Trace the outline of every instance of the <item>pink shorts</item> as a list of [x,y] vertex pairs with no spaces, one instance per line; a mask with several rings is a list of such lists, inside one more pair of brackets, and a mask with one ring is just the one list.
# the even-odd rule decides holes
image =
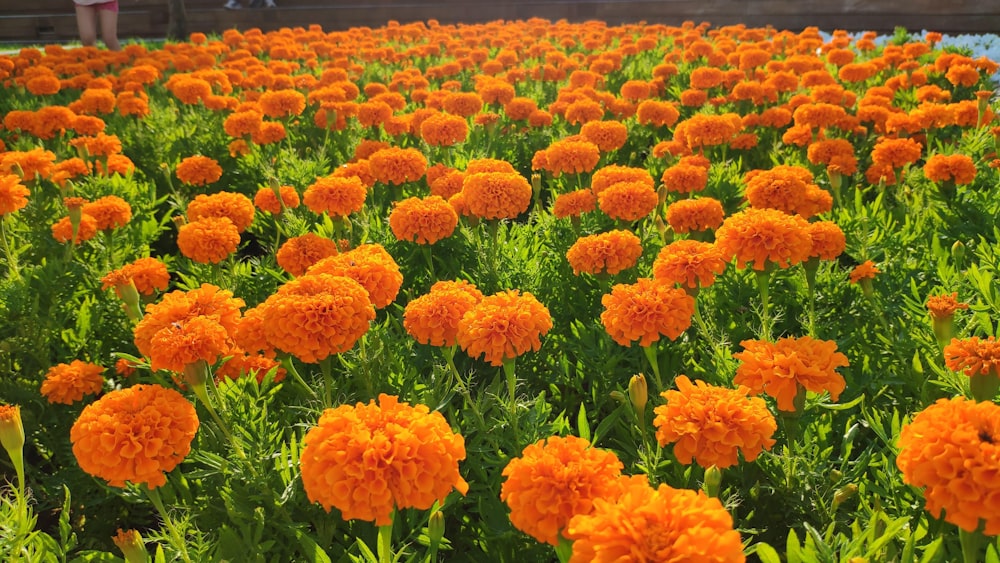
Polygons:
[[110,0],[112,1],[103,2],[89,5],[85,6],[99,10],[118,12],[119,11],[118,0]]

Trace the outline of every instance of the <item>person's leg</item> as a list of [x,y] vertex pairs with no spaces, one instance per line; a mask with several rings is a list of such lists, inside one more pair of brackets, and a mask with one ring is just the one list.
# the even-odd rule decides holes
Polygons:
[[97,37],[97,18],[96,11],[93,7],[76,5],[75,7],[79,33],[81,41],[84,46],[95,46]]
[[109,50],[116,51],[120,50],[120,46],[117,35],[118,19],[118,14],[117,10],[103,9],[105,10],[98,10],[100,21],[102,38],[106,46]]

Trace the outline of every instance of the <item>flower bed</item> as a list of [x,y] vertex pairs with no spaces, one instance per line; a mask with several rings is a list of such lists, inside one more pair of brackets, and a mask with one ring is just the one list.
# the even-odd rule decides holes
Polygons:
[[2,128],[0,132],[0,317],[0,440],[10,458],[0,512],[0,552],[4,559],[108,561],[119,548],[128,560],[411,561],[607,560],[814,561],[975,561],[998,556],[1000,385],[993,318],[1000,312],[998,159],[992,60],[929,33],[892,38],[734,27],[579,24],[533,21],[445,27],[433,22],[326,33],[319,28],[222,34],[158,47],[134,44],[117,53],[50,46],[0,57]]

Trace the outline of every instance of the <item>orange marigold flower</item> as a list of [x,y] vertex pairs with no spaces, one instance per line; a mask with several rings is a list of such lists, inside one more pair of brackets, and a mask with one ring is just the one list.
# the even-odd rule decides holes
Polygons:
[[303,202],[312,212],[319,214],[325,213],[334,217],[345,217],[354,212],[360,211],[364,205],[368,192],[361,179],[355,176],[345,177],[336,177],[331,175],[319,178],[304,191]]
[[651,125],[659,127],[669,127],[674,125],[679,119],[680,113],[672,103],[658,100],[644,100],[637,106],[636,115],[639,123],[643,125]]
[[394,203],[389,219],[390,228],[397,240],[414,241],[418,244],[432,244],[451,235],[458,224],[458,216],[453,207],[442,197],[433,195],[426,198],[413,197]]
[[465,171],[465,175],[491,172],[518,173],[510,162],[504,160],[488,158],[479,158],[468,161]]
[[182,374],[187,366],[203,361],[210,365],[214,364],[218,358],[229,351],[229,333],[220,323],[208,316],[194,316],[194,317],[175,322],[156,332],[150,340],[150,366],[152,370],[167,370]]
[[435,346],[456,346],[459,323],[463,316],[480,302],[484,296],[473,284],[462,281],[451,282],[443,281],[434,284],[429,293],[411,300],[405,307],[403,321],[404,329],[418,342]]
[[658,203],[658,196],[655,190],[643,181],[626,181],[613,184],[598,194],[598,206],[605,214],[614,219],[625,221],[637,221],[649,215],[655,208]]
[[641,182],[649,186],[650,189],[655,189],[655,183],[652,177],[646,169],[616,165],[608,165],[597,170],[593,173],[591,181],[591,189],[596,196],[612,185],[622,182]]
[[59,92],[61,88],[61,82],[56,75],[49,73],[45,73],[28,79],[24,85],[31,94],[36,96],[53,95]]
[[624,560],[651,561],[691,561],[729,563],[743,563],[745,558],[739,532],[733,529],[732,517],[717,498],[708,497],[704,492],[672,488],[664,484],[653,490],[644,474],[621,480],[622,492],[613,498],[595,500],[593,510],[588,514],[582,514],[572,518],[564,535],[573,542],[570,563],[611,563]]
[[384,308],[394,301],[403,282],[403,278],[398,265],[390,254],[380,244],[365,244],[346,252],[321,259],[307,270],[306,276],[325,274],[348,277],[360,283],[368,293],[371,303],[378,309]]
[[936,154],[928,158],[923,168],[925,176],[933,182],[941,182],[952,181],[956,185],[963,185],[971,183],[977,174],[976,165],[969,156],[962,154],[956,154],[948,155]]
[[258,384],[262,384],[270,371],[274,370],[273,382],[277,383],[282,381],[288,373],[282,368],[279,362],[260,354],[254,354],[250,355],[240,352],[231,357],[215,371],[216,379],[226,378],[235,380],[245,376],[251,376],[256,378]]
[[132,211],[128,202],[118,196],[112,195],[108,195],[97,199],[84,205],[82,209],[83,213],[92,216],[96,221],[96,228],[101,231],[122,227],[130,221],[132,217]]
[[255,210],[253,203],[249,198],[239,193],[222,191],[208,195],[200,194],[188,204],[186,211],[188,219],[192,222],[207,218],[228,218],[237,228],[240,233],[246,230],[253,221]]
[[871,153],[872,160],[874,164],[880,164],[888,166],[892,168],[899,168],[907,164],[915,163],[921,156],[922,152],[922,144],[909,138],[889,138],[883,137],[878,140]]
[[485,219],[513,219],[528,209],[531,202],[533,192],[530,183],[522,176],[515,172],[482,172],[484,173],[466,174],[464,178],[462,191],[469,214]]
[[846,238],[841,228],[835,223],[831,221],[818,221],[809,224],[808,229],[809,235],[812,241],[812,247],[810,252],[810,256],[824,260],[834,260],[843,253],[846,248]]
[[768,170],[752,170],[745,175],[744,180],[746,184],[745,195],[753,208],[767,208],[776,209],[792,214],[796,213],[808,218],[818,213],[828,211],[832,206],[832,196],[829,196],[829,206],[826,205],[825,197],[819,192],[824,191],[813,182],[813,174],[803,167],[791,165],[780,165]]
[[627,140],[628,134],[628,128],[623,124],[616,121],[591,121],[584,124],[581,128],[580,134],[583,140],[589,141],[597,145],[601,152],[609,152],[621,148]]
[[559,537],[574,516],[592,513],[596,500],[616,498],[620,492],[619,479],[623,464],[612,451],[592,447],[587,440],[573,436],[553,436],[527,446],[519,457],[511,459],[501,473],[506,479],[502,485],[500,497],[510,508],[510,520],[515,527],[539,541],[554,545],[559,544]]
[[28,202],[27,197],[30,193],[26,186],[22,185],[20,177],[13,174],[0,174],[0,217],[7,214],[15,212],[25,207]]
[[317,425],[306,433],[300,462],[303,485],[310,502],[318,502],[328,511],[335,506],[345,520],[361,519],[383,526],[391,523],[394,509],[413,508],[427,510],[436,502],[442,502],[454,488],[464,495],[470,487],[460,475],[458,465],[466,456],[463,436],[453,432],[442,414],[423,405],[411,406],[394,396],[379,394],[377,405],[374,399],[367,404],[345,405],[324,411]]
[[426,158],[419,150],[410,148],[405,149],[390,147],[371,154],[368,159],[370,169],[377,181],[386,184],[399,185],[408,182],[414,182],[423,177],[427,170],[428,163]]
[[484,103],[482,98],[478,93],[472,92],[450,92],[444,97],[442,109],[447,113],[466,118],[476,114],[481,111]]
[[254,110],[246,110],[242,111],[237,111],[229,115],[223,123],[223,128],[227,135],[234,138],[239,138],[251,136],[259,130],[263,122],[263,115],[260,111]]
[[103,133],[99,133],[95,136],[82,136],[69,140],[72,147],[86,150],[87,154],[91,156],[102,156],[107,157],[121,153],[122,149],[121,140],[115,135],[107,135]]
[[72,221],[69,216],[64,217],[51,226],[51,231],[54,239],[60,243],[64,243],[68,242],[72,239],[73,243],[78,245],[93,238],[97,232],[97,221],[90,215],[82,213],[77,230],[74,237]]
[[965,339],[953,339],[944,349],[944,356],[947,367],[956,372],[962,371],[966,376],[985,375],[1000,377],[1000,342],[991,336],[984,340],[977,337],[973,337]]
[[689,193],[701,191],[706,188],[708,180],[708,169],[700,166],[682,163],[678,163],[666,169],[662,175],[661,180],[668,192],[683,193]]
[[707,287],[713,284],[716,276],[722,273],[725,268],[725,261],[714,244],[688,239],[682,239],[674,242],[662,248],[654,261],[652,273],[654,278],[667,281],[691,288]]
[[469,132],[467,120],[459,116],[440,112],[436,112],[422,121],[419,127],[420,135],[429,146],[451,146],[465,141]]
[[547,164],[545,169],[556,175],[564,173],[591,172],[600,160],[600,149],[594,144],[588,141],[575,141],[563,140],[554,142],[546,149]]
[[303,362],[317,363],[333,354],[338,354],[349,350],[368,329],[375,316],[375,311],[364,287],[355,280],[341,275],[315,274],[311,273],[284,284],[260,306],[261,328],[268,344],[272,347],[295,356]]
[[875,278],[875,276],[881,272],[870,259],[852,269],[850,276],[850,283],[856,284],[865,280],[871,280]]
[[614,275],[626,269],[632,268],[637,262],[642,253],[642,247],[640,239],[630,231],[620,230],[616,230],[608,232],[592,235],[579,238],[567,251],[566,256],[576,276],[582,272],[595,275],[604,274]]
[[219,263],[237,250],[240,242],[240,232],[236,225],[227,217],[207,217],[185,224],[179,228],[177,239],[177,245],[183,255],[199,263]]
[[716,146],[730,143],[743,128],[742,119],[738,114],[732,113],[719,115],[697,114],[679,123],[675,129],[675,139],[681,141],[692,150],[701,150],[707,147]]
[[146,257],[137,260],[107,274],[102,280],[102,290],[114,288],[119,297],[121,297],[119,287],[123,282],[126,286],[130,280],[135,286],[138,293],[145,295],[152,295],[155,290],[163,291],[168,287],[170,278],[166,265],[156,258]]
[[352,177],[356,177],[361,180],[362,184],[367,188],[373,187],[376,183],[376,179],[372,173],[367,159],[362,159],[343,164],[331,172],[330,177],[342,177],[347,178]]
[[671,282],[647,278],[639,278],[634,285],[618,284],[613,287],[611,293],[601,297],[604,310],[601,315],[601,320],[609,334],[621,346],[631,346],[633,341],[639,340],[640,346],[646,347],[659,340],[662,335],[674,340],[689,328],[694,312],[694,299],[683,290],[675,288]]
[[477,358],[481,356],[493,366],[501,366],[505,360],[510,360],[529,351],[538,351],[541,345],[540,337],[548,332],[553,326],[552,318],[547,308],[530,293],[516,290],[507,290],[484,298],[460,320],[457,335],[457,342],[470,357]]
[[461,192],[464,183],[465,173],[457,170],[453,170],[434,180],[430,184],[430,191],[431,195],[436,195],[448,200],[453,196]]
[[357,119],[362,126],[369,127],[377,127],[391,118],[393,114],[393,108],[383,101],[367,101],[358,104]]
[[40,393],[52,404],[63,404],[70,405],[83,399],[85,395],[96,394],[102,390],[104,379],[101,374],[106,369],[99,365],[78,360],[73,360],[70,364],[60,363],[50,368],[46,374],[45,379],[42,383]]
[[308,233],[304,235],[291,238],[281,245],[276,254],[276,259],[279,266],[296,277],[303,275],[312,265],[323,259],[338,253],[337,245],[334,241],[313,233]]
[[777,428],[776,420],[760,397],[747,397],[750,390],[743,386],[733,389],[708,385],[703,381],[692,382],[683,374],[674,379],[677,389],[665,391],[661,395],[668,402],[654,409],[657,442],[662,446],[673,443],[674,456],[683,464],[689,465],[694,461],[704,468],[715,466],[722,469],[738,464],[738,450],[746,461],[754,461],[763,450],[769,450],[776,443],[772,437]]
[[[604,117],[605,111],[604,106],[600,103],[589,98],[584,97],[571,102],[566,106],[564,116],[567,122],[572,125],[590,122],[600,120]],[[550,107],[555,114],[556,110]]]
[[71,429],[70,436],[74,454],[80,466],[85,472],[108,481],[111,486],[124,487],[126,482],[145,485],[152,489],[166,484],[165,474],[173,470],[188,454],[199,423],[194,406],[177,391],[154,385],[138,385],[110,392],[97,401],[85,407]]
[[980,73],[975,67],[969,64],[953,64],[948,66],[948,69],[945,75],[946,79],[954,86],[972,87],[978,83],[980,79]]
[[179,180],[187,184],[198,186],[214,183],[220,179],[223,171],[221,167],[214,159],[204,156],[197,155],[184,158],[177,166],[175,173]]
[[749,340],[741,341],[744,351],[732,355],[741,362],[733,381],[736,385],[746,385],[755,394],[765,393],[777,399],[777,409],[784,411],[796,411],[796,398],[802,389],[818,393],[828,391],[835,402],[847,384],[835,368],[849,366],[846,355],[836,351],[837,345],[835,341],[816,340],[808,336],[781,338],[776,342]]
[[579,217],[584,213],[588,213],[594,211],[596,207],[597,199],[592,190],[584,189],[563,194],[559,194],[554,200],[552,212],[556,218],[575,217]]
[[283,124],[279,122],[262,122],[259,128],[252,134],[251,139],[254,144],[262,145],[279,142],[285,138],[287,134],[286,130]]
[[0,172],[7,174],[15,174],[20,176],[23,181],[27,182],[49,178],[54,170],[55,154],[51,151],[37,148],[27,151],[9,151],[0,153]]
[[261,94],[258,102],[264,114],[269,117],[276,118],[289,117],[295,115],[300,115],[305,108],[306,102],[305,96],[301,93],[295,90],[289,89],[281,90],[268,90]]
[[786,268],[808,259],[812,246],[812,242],[808,229],[808,222],[800,215],[790,215],[775,209],[748,208],[725,219],[722,225],[716,230],[716,244],[723,256],[728,261],[735,258],[737,267],[741,269],[752,263],[753,269],[761,271],[770,263],[782,268]]
[[668,223],[674,232],[682,234],[692,232],[698,232],[717,229],[723,222],[725,215],[721,202],[711,197],[700,197],[696,198],[679,200],[670,204],[666,209],[665,216]]
[[983,524],[983,533],[988,536],[1000,535],[1000,483],[996,478],[1000,447],[1000,407],[991,402],[974,402],[961,397],[940,400],[915,415],[911,422],[903,426],[898,440],[899,452],[896,462],[906,484],[923,489],[927,509],[934,518],[941,518],[969,532],[974,532]]
[[504,105],[504,112],[509,119],[517,121],[522,121],[527,119],[535,111],[539,109],[535,100],[525,97],[515,97]]
[[931,318],[935,320],[951,318],[957,310],[964,310],[969,308],[969,304],[958,301],[958,292],[953,293],[933,296],[929,297],[926,305]]
[[218,323],[232,336],[240,319],[240,309],[246,304],[242,299],[234,298],[232,292],[210,284],[203,284],[198,288],[188,291],[174,291],[164,295],[160,302],[146,305],[146,314],[134,329],[134,342],[141,355],[150,356],[153,348],[152,340],[160,331],[173,327],[175,323],[181,323],[199,316],[210,318]]
[[257,209],[276,215],[282,212],[283,208],[293,209],[298,207],[300,203],[300,199],[298,194],[294,187],[285,185],[278,188],[281,199],[279,200],[273,188],[269,187],[263,187],[258,190],[254,197],[253,202]]

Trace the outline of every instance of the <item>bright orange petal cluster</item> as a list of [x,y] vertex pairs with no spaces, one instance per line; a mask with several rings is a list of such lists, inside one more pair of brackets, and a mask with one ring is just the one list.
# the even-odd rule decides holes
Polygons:
[[600,160],[600,149],[594,143],[587,141],[562,140],[554,142],[545,150],[546,160],[545,169],[557,176],[563,173],[573,174],[592,171]]
[[428,163],[426,158],[420,151],[411,148],[403,149],[395,147],[391,147],[376,152],[368,157],[369,167],[376,180],[384,184],[398,185],[409,182],[414,182],[423,177],[427,170]]
[[902,427],[898,442],[899,452],[896,462],[906,484],[923,489],[927,509],[934,518],[940,518],[972,533],[984,522],[983,533],[988,536],[1000,535],[1000,407],[991,402],[976,402],[960,397],[950,399],[941,399],[917,414],[910,423]]
[[27,197],[31,192],[22,184],[19,176],[12,174],[0,174],[0,217],[9,213],[12,213],[25,207],[28,202]]
[[566,256],[576,276],[583,272],[594,275],[605,274],[614,275],[635,265],[642,252],[642,247],[640,239],[630,231],[618,230],[581,237],[567,251]]
[[161,331],[175,329],[194,318],[203,316],[220,325],[229,336],[233,334],[240,320],[240,309],[246,305],[242,299],[233,297],[232,292],[210,284],[203,284],[198,288],[188,291],[174,291],[164,295],[160,301],[146,306],[146,314],[134,329],[134,342],[140,353],[146,356],[152,356],[155,352],[154,340]]
[[818,221],[809,224],[808,230],[812,243],[812,247],[810,252],[810,256],[824,260],[834,260],[843,253],[846,248],[846,237],[841,228],[835,223],[831,221]]
[[961,371],[968,376],[991,374],[1000,378],[1000,342],[995,337],[991,336],[985,339],[974,337],[963,339],[953,339],[943,350],[946,366],[953,371],[957,372]]
[[303,202],[308,209],[317,214],[326,213],[333,217],[339,216],[344,217],[361,210],[367,197],[368,190],[360,178],[355,176],[343,177],[333,175],[319,178],[304,191]]
[[390,228],[397,239],[404,241],[413,241],[419,244],[432,244],[451,235],[458,224],[458,216],[453,207],[442,197],[433,195],[422,199],[414,197],[396,202],[389,217]]
[[817,393],[828,391],[835,402],[847,384],[836,368],[849,366],[846,355],[836,351],[837,345],[835,341],[817,340],[808,336],[782,338],[775,342],[748,340],[740,342],[745,351],[732,354],[741,362],[733,381],[734,384],[747,386],[755,394],[765,393],[775,398],[779,411],[796,411],[795,400],[800,388]]
[[598,194],[598,205],[602,212],[613,219],[630,222],[639,220],[649,215],[656,207],[659,200],[656,191],[643,181],[627,181],[613,184]]
[[618,284],[613,287],[611,293],[602,296],[602,304],[605,310],[601,313],[601,320],[609,334],[621,346],[630,346],[636,340],[644,347],[656,342],[662,335],[674,340],[690,327],[695,305],[694,299],[683,290],[675,288],[672,282],[640,277],[634,285]]
[[49,403],[69,405],[82,400],[85,395],[96,394],[100,392],[104,383],[102,374],[105,368],[99,365],[74,359],[70,364],[61,363],[54,366],[49,369],[41,386],[40,392],[47,399]]
[[465,175],[463,183],[463,192],[469,213],[475,216],[485,219],[513,219],[528,209],[532,196],[532,188],[528,181],[522,176],[515,172],[484,172]]
[[166,484],[166,474],[174,469],[190,452],[190,446],[200,424],[194,406],[178,392],[155,384],[136,386],[113,391],[84,408],[71,430],[70,435],[73,451],[82,470],[92,475],[107,480],[110,486],[123,487],[129,482],[155,488]]
[[188,220],[193,222],[208,218],[228,218],[236,227],[239,233],[243,233],[250,225],[254,219],[255,209],[252,201],[245,195],[233,192],[221,191],[209,195],[201,194],[197,196],[187,205],[186,212]]
[[274,189],[270,187],[263,187],[258,190],[253,198],[253,202],[257,209],[276,215],[282,212],[282,208],[292,209],[297,208],[300,204],[300,199],[297,191],[292,186],[285,185],[277,187],[280,195],[280,201]]
[[662,392],[666,404],[654,408],[655,417],[653,423],[656,428],[656,437],[661,446],[673,443],[674,456],[683,464],[690,465],[694,459],[703,468],[712,467],[725,468],[738,464],[737,452],[742,452],[745,461],[754,461],[762,451],[769,450],[776,443],[772,437],[777,428],[776,420],[760,397],[747,397],[750,390],[743,386],[733,389],[708,385],[703,381],[692,382],[683,374],[674,379],[677,389]]
[[674,232],[682,234],[692,232],[698,232],[717,229],[722,224],[725,217],[725,213],[720,201],[710,197],[700,197],[696,198],[684,199],[671,203],[667,208],[665,214],[666,220]]
[[223,171],[221,167],[213,158],[197,155],[184,158],[177,166],[175,173],[179,180],[187,184],[198,186],[214,183],[220,179]]
[[561,194],[556,197],[553,206],[552,213],[556,218],[578,217],[585,213],[593,212],[596,209],[597,199],[592,190],[584,189]]
[[977,170],[972,158],[963,154],[946,155],[936,154],[928,158],[923,168],[925,176],[933,182],[953,181],[955,185],[963,185],[971,183],[975,178]]
[[716,244],[727,261],[735,258],[738,269],[751,263],[754,270],[764,270],[769,263],[781,268],[785,268],[808,259],[812,246],[808,223],[804,218],[798,215],[790,215],[775,209],[748,208],[727,218],[716,232]]
[[562,437],[553,436],[527,446],[519,457],[512,459],[503,470],[502,475],[506,478],[501,489],[500,497],[510,508],[510,520],[515,527],[542,542],[557,546],[559,537],[574,516],[590,514],[599,499],[615,499],[620,493],[620,477],[623,464],[613,452],[593,447],[587,440],[573,436]]
[[688,239],[682,239],[669,244],[660,250],[653,264],[653,277],[690,288],[707,287],[713,284],[716,276],[724,271],[726,263],[721,254],[714,244]]
[[349,251],[322,259],[308,269],[305,275],[324,274],[349,277],[360,283],[368,293],[371,303],[378,309],[384,308],[395,300],[403,281],[403,277],[398,265],[390,254],[380,244],[365,244]]
[[391,523],[393,510],[406,508],[429,509],[436,502],[443,502],[453,489],[465,494],[469,487],[460,474],[458,465],[466,456],[463,436],[453,433],[444,417],[437,411],[432,412],[424,405],[411,406],[395,397],[381,393],[377,403],[373,400],[367,404],[345,405],[324,411],[315,427],[306,434],[300,461],[303,486],[310,501],[319,503],[328,511],[335,506],[345,520],[357,519],[371,521],[380,527]]
[[301,276],[314,264],[322,259],[338,254],[337,244],[332,240],[313,233],[306,234],[288,239],[278,250],[276,254],[276,259],[279,266],[294,276]]
[[929,297],[926,304],[929,313],[932,319],[944,319],[951,318],[957,310],[965,310],[969,308],[969,304],[958,301],[958,292],[933,296]]
[[219,263],[237,250],[240,242],[240,233],[238,228],[228,217],[208,217],[183,225],[178,230],[177,242],[178,248],[183,255],[196,262],[203,263]]
[[412,300],[405,307],[403,319],[404,329],[418,342],[435,346],[456,346],[459,323],[463,316],[480,302],[484,296],[473,284],[463,281],[441,281],[434,284],[428,293]]
[[484,298],[461,318],[458,327],[457,342],[468,355],[474,358],[481,357],[492,365],[499,366],[506,360],[513,359],[529,351],[538,351],[541,346],[540,337],[548,332],[554,324],[548,309],[530,293],[516,290],[508,290]]

